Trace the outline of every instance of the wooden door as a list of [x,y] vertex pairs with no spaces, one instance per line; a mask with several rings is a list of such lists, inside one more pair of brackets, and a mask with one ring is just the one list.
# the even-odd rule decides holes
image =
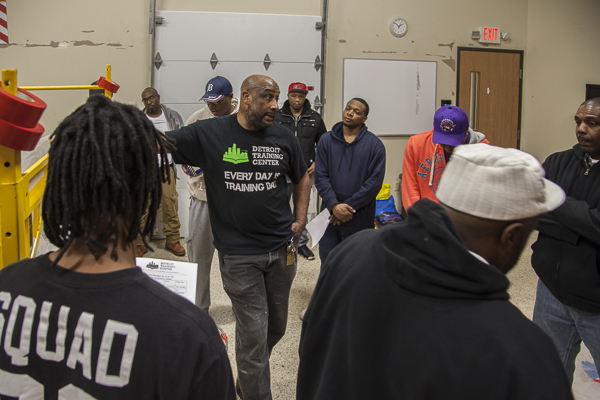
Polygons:
[[471,129],[484,133],[491,144],[503,147],[520,148],[520,125],[523,51],[506,51],[458,48],[457,95],[457,104],[468,113]]

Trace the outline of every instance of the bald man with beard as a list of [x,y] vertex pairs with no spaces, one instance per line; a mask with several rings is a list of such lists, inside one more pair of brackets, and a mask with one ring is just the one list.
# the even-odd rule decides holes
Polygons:
[[[271,400],[269,358],[274,346],[283,336],[286,329],[290,288],[296,272],[296,256],[293,246],[305,228],[310,183],[305,162],[298,141],[288,129],[273,122],[280,93],[279,86],[272,78],[262,75],[254,75],[245,79],[241,87],[240,106],[238,114],[198,121],[166,135],[176,139],[177,151],[171,152],[176,163],[201,167],[204,173],[214,243],[219,253],[220,268],[225,290],[231,300],[236,320],[236,359],[238,371],[237,393],[244,400]],[[294,214],[291,210],[287,195],[286,175],[292,182]]]

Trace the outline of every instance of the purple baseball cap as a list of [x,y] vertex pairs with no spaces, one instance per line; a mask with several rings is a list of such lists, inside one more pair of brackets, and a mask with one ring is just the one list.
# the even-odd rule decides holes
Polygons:
[[233,92],[232,86],[230,82],[225,78],[221,76],[217,76],[208,81],[205,89],[206,93],[204,95],[200,100],[203,100],[211,102],[215,102],[228,95]]
[[435,112],[433,127],[433,143],[454,146],[461,145],[465,134],[469,127],[469,122],[466,112],[462,109],[456,106],[449,105],[440,108]]

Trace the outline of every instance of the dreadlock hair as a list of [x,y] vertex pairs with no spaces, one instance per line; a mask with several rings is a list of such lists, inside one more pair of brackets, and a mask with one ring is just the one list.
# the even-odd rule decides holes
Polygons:
[[[171,182],[166,151],[175,149],[174,142],[157,131],[146,115],[135,107],[115,102],[104,96],[90,96],[86,102],[62,121],[52,135],[49,155],[47,183],[43,198],[42,214],[45,233],[49,241],[60,248],[55,265],[75,239],[83,238],[88,249],[97,259],[108,250],[108,241],[114,238],[115,244],[110,256],[116,261],[120,234],[124,231],[127,243],[133,242],[140,232],[147,247],[146,237],[153,230],[156,220],[156,214],[161,198],[161,179]],[[144,229],[140,231],[140,218],[149,206],[148,221]],[[160,156],[157,164],[157,149]]]

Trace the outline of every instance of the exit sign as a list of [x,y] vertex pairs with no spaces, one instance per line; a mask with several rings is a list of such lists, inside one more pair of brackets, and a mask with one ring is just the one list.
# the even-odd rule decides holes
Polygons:
[[487,43],[500,44],[501,40],[501,33],[499,28],[491,27],[479,27],[480,35],[479,39],[479,43]]

